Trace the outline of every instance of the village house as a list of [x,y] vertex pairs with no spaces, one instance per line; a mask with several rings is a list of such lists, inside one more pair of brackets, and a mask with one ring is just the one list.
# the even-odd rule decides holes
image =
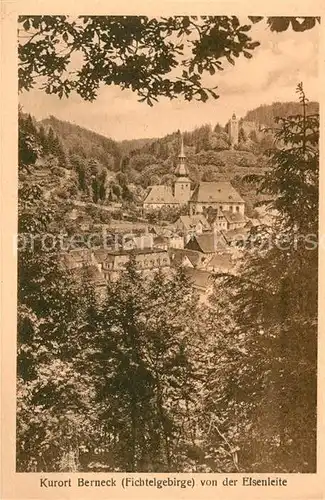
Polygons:
[[200,268],[204,267],[205,263],[209,260],[208,256],[200,252],[188,249],[171,249],[169,252],[171,264],[174,267],[183,267]]
[[235,247],[238,249],[244,248],[246,242],[249,236],[250,230],[249,228],[245,227],[244,228],[229,230],[231,231],[223,231],[221,232],[223,237],[227,243],[230,247]]
[[213,232],[223,230],[227,230],[227,220],[223,212],[223,211],[218,208],[216,209],[210,210],[208,214],[208,221],[210,225],[210,227]]
[[102,271],[106,280],[109,281],[117,281],[123,272],[125,272],[127,263],[128,263],[133,255],[137,269],[141,274],[148,275],[159,269],[167,272],[170,268],[170,261],[168,252],[164,250],[156,248],[147,248],[149,249],[132,250],[108,251],[105,258],[101,263]]
[[226,229],[228,230],[239,229],[245,227],[247,223],[247,218],[244,214],[240,213],[241,212],[236,213],[229,211],[224,211],[222,212],[225,218],[227,226]]
[[262,222],[257,218],[247,218],[246,225],[245,223],[245,228],[254,228],[258,227],[262,225]]
[[215,254],[209,259],[204,267],[205,270],[210,272],[225,273],[231,273],[234,268],[235,263],[232,254],[228,253],[219,253]]
[[149,187],[145,198],[143,202],[143,208],[145,211],[150,210],[154,210],[159,209],[165,207],[172,208],[176,208],[179,206],[179,202],[174,198],[174,194],[171,187],[166,185],[155,185]]
[[178,220],[174,224],[175,228],[182,234],[186,235],[191,234],[201,234],[205,231],[210,231],[211,229],[210,225],[207,220],[203,214],[194,215],[193,216],[185,215],[180,216]]
[[93,255],[90,249],[85,247],[85,248],[70,249],[61,253],[60,258],[60,262],[63,268],[71,270],[74,269],[81,268],[95,264],[94,260]]
[[170,249],[171,248],[176,248],[180,249],[184,248],[184,241],[183,237],[176,234],[169,235],[167,236],[163,234],[158,234],[160,235],[155,236],[153,240],[154,244],[153,246],[156,248],[160,248],[166,250]]
[[148,233],[143,233],[145,234],[138,235],[128,234],[122,235],[121,247],[125,250],[140,249],[153,248],[154,246],[154,238],[152,234]]
[[104,298],[107,284],[100,270],[100,266],[97,261],[93,252],[86,248],[84,249],[76,249],[65,252],[62,253],[60,257],[60,264],[62,269],[72,271],[75,277],[84,284],[92,285],[97,293],[99,298]]
[[160,235],[158,235],[153,238],[154,246],[156,248],[162,249],[166,251],[168,250],[169,246],[169,240],[171,239],[166,236]]
[[183,249],[184,247],[184,238],[181,236],[177,234],[173,234],[169,239],[169,248]]
[[227,248],[227,241],[224,236],[223,232],[214,232],[212,233],[207,233],[199,235],[195,235],[189,240],[185,246],[185,249],[194,250],[201,253],[206,254],[213,254],[219,251],[225,251]]
[[175,251],[171,252],[170,253],[171,264],[174,268],[183,267],[189,267],[193,268],[194,266],[193,264],[187,255],[185,251],[179,251],[181,252]]

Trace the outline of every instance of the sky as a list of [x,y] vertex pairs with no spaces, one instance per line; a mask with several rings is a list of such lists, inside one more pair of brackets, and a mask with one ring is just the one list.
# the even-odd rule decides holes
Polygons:
[[295,88],[301,80],[309,100],[319,100],[318,61],[319,27],[298,34],[290,29],[283,33],[272,33],[262,21],[253,26],[249,36],[261,42],[260,46],[254,50],[252,59],[237,58],[235,66],[228,64],[223,72],[218,72],[212,77],[210,76],[203,82],[218,87],[216,91],[220,96],[218,100],[210,99],[205,103],[188,102],[181,98],[171,101],[163,97],[151,108],[145,103],[138,102],[138,96],[130,90],[122,90],[116,86],[106,86],[101,88],[96,101],[92,103],[86,102],[74,94],[61,100],[54,95],[48,95],[38,89],[20,94],[19,99],[24,111],[32,114],[37,120],[53,115],[59,119],[74,123],[116,140],[161,137],[176,130],[190,130],[209,122],[213,126],[218,122],[224,126],[234,111],[238,117],[242,117],[250,110],[262,104],[270,104],[277,101],[296,101]]

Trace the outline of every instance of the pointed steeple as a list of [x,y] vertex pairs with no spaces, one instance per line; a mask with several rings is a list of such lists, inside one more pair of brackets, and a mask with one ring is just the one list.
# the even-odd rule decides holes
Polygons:
[[184,145],[183,136],[181,133],[181,143],[180,154],[178,155],[179,161],[175,171],[175,175],[178,177],[188,177],[188,174],[185,162],[186,157],[184,151]]
[[185,159],[184,147],[183,134],[181,134],[181,148],[179,156],[180,159]]

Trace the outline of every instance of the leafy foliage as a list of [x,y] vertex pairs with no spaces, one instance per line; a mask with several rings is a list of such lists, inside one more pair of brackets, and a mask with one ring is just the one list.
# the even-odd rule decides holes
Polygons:
[[278,147],[270,151],[270,169],[262,181],[263,188],[274,195],[273,207],[278,213],[277,222],[274,228],[255,230],[236,276],[221,279],[217,286],[215,299],[220,310],[220,285],[232,299],[231,304],[222,311],[233,319],[236,353],[231,352],[225,360],[225,369],[221,376],[225,391],[216,403],[216,408],[223,408],[228,417],[224,423],[242,451],[238,454],[244,471],[248,466],[259,472],[282,470],[289,472],[314,472],[316,467],[316,399],[317,377],[317,311],[318,265],[317,245],[318,231],[318,147],[319,117],[306,113],[306,99],[301,84],[298,88],[303,110],[302,114],[279,120],[280,127],[277,133]]
[[[235,59],[241,55],[250,59],[254,50],[260,43],[247,35],[251,28],[251,24],[244,24],[235,16],[182,16],[154,18],[143,16],[79,16],[76,20],[65,16],[20,16],[19,65],[19,86],[21,90],[28,90],[34,87],[38,76],[42,76],[41,88],[50,94],[54,93],[61,97],[75,91],[83,98],[90,101],[95,99],[101,83],[108,85],[117,84],[123,89],[129,88],[138,94],[139,100],[151,105],[162,96],[172,99],[182,94],[186,100],[196,99],[205,102],[209,96],[219,98],[214,89],[202,87],[202,78],[205,73],[212,75],[224,69],[225,63],[235,64]],[[317,18],[273,18],[267,20],[272,31],[284,31],[291,25],[295,32],[313,28]],[[72,72],[70,65],[71,58],[80,53],[82,62],[76,71]],[[263,18],[251,16],[248,23],[258,23]]]
[[[19,235],[33,234],[33,245],[20,245],[18,259],[17,419],[17,471],[50,471],[237,472],[314,472],[316,467],[317,310],[317,237],[319,116],[310,113],[302,85],[297,88],[303,113],[279,119],[275,146],[269,153],[269,169],[261,180],[262,189],[271,194],[278,216],[275,228],[253,229],[236,275],[216,276],[215,291],[208,304],[202,304],[182,272],[142,276],[133,259],[122,271],[118,282],[108,282],[105,298],[99,298],[89,280],[86,269],[67,271],[62,265],[61,253],[56,245],[46,252],[41,243],[48,229],[59,232],[62,219],[62,202],[47,197],[35,176],[46,149],[58,145],[54,133],[41,131],[30,117],[20,113],[19,162]],[[191,152],[206,167],[221,159],[253,161],[255,155],[236,151],[209,151]],[[135,156],[130,153],[110,190],[121,197],[130,175],[129,165]],[[86,168],[96,194],[100,195],[101,165],[91,160]],[[179,147],[177,135],[165,144],[171,153],[170,167]],[[205,127],[198,135],[200,140],[223,132]],[[135,160],[146,169],[152,167],[149,156]],[[168,175],[159,163],[154,175]],[[315,246],[306,236],[315,235]],[[159,149],[156,144],[144,147]],[[145,154],[154,156],[152,149]]]
[[[260,42],[253,42],[247,33],[250,29],[250,25],[241,25],[237,17],[215,16],[204,16],[200,18],[185,16],[180,16],[165,18],[150,18],[143,16],[80,16],[75,20],[62,16],[21,16],[19,20],[21,25],[23,34],[19,46],[19,56],[20,62],[19,73],[20,89],[28,90],[34,87],[36,75],[41,75],[45,82],[42,88],[48,93],[68,96],[73,89],[86,100],[93,100],[96,96],[101,83],[119,85],[122,89],[130,88],[139,95],[141,101],[145,101],[150,105],[161,96],[175,98],[182,93],[187,100],[196,99],[206,101],[209,95],[218,98],[213,89],[207,89],[202,86],[202,75],[205,71],[212,74],[223,69],[224,61],[234,64],[234,59],[242,53],[247,57],[251,57],[251,52]],[[83,61],[74,78],[69,70],[69,63],[73,54],[81,52]],[[171,77],[171,71],[180,66],[177,77]]]

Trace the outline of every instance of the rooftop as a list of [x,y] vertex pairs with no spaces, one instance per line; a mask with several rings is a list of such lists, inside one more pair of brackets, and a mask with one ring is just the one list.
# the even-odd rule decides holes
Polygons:
[[224,254],[217,253],[219,254],[214,254],[208,262],[207,264],[207,268],[209,268],[218,269],[223,271],[228,272],[233,268],[234,264],[233,260],[232,259],[232,255],[228,253],[222,253]]
[[230,182],[226,181],[222,181],[218,182],[200,182],[195,188],[190,201],[192,202],[213,203],[244,203],[244,201],[239,194],[231,184]]
[[160,185],[153,185],[148,188],[148,192],[143,202],[143,203],[148,204],[176,204],[177,202],[174,197],[170,186]]
[[245,227],[243,228],[239,228],[227,231],[221,231],[221,232],[224,237],[229,243],[232,242],[245,240],[247,238],[250,231],[249,228]]
[[191,216],[185,215],[179,217],[179,220],[185,227],[187,229],[195,228],[198,223],[201,223],[204,228],[209,229],[210,229],[210,226],[207,220],[204,216],[205,215],[193,215]]
[[202,253],[194,250],[186,249],[180,249],[172,248],[174,249],[170,249],[169,254],[171,258],[173,265],[177,267],[181,265],[183,261],[183,260],[186,256],[194,268],[195,267],[201,262],[202,262]]
[[154,247],[153,248],[135,249],[126,250],[128,249],[110,250],[108,250],[106,254],[108,256],[113,256],[130,255],[128,256],[137,255],[141,255],[157,253],[166,253],[167,255],[167,251],[163,249]]
[[191,245],[191,242],[196,241],[198,245],[203,253],[213,253],[220,249],[224,250],[226,247],[226,242],[222,233],[217,233],[207,233],[194,236],[186,245]]

